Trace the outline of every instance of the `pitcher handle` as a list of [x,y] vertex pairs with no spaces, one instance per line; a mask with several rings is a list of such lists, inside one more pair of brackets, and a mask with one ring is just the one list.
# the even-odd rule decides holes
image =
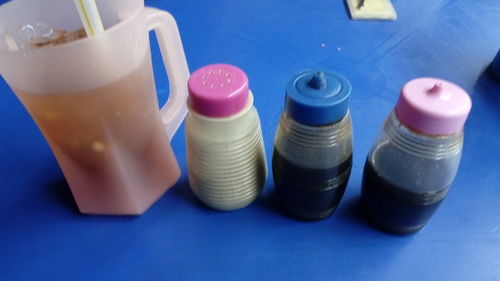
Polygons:
[[173,136],[183,121],[187,113],[187,97],[188,95],[187,84],[189,76],[189,71],[176,21],[170,13],[153,8],[145,7],[144,10],[149,31],[154,30],[158,40],[162,57],[167,74],[170,86],[169,97],[166,103],[160,109],[161,118],[169,140],[171,140]]

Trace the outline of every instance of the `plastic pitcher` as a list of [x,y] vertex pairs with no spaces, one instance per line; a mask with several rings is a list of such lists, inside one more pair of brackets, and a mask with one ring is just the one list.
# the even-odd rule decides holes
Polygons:
[[[186,115],[187,82],[189,73],[176,23],[168,12],[146,7],[142,0],[102,0],[97,2],[105,31],[94,36],[60,45],[35,48],[29,44],[47,30],[59,30],[72,31],[83,27],[73,1],[63,0],[17,0],[0,6],[0,73],[32,116],[49,144],[63,172],[81,212],[95,214],[141,214],[178,180],[180,171],[169,141]],[[170,84],[170,95],[166,104],[159,110],[152,69],[148,34],[152,29],[157,35]]]

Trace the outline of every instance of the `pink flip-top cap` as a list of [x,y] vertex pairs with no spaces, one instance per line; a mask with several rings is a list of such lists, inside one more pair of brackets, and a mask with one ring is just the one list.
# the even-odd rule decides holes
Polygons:
[[195,71],[190,77],[188,82],[189,96],[189,102],[190,108],[199,114],[209,117],[228,117],[241,111],[246,105],[249,93],[248,83],[248,79],[245,73],[240,68],[226,64],[211,64],[203,67]]
[[430,135],[448,135],[460,131],[463,127],[471,108],[471,100],[468,94],[461,88],[455,84],[438,78],[419,78],[407,82],[402,88],[399,99],[395,108],[396,115],[403,124],[415,131]]

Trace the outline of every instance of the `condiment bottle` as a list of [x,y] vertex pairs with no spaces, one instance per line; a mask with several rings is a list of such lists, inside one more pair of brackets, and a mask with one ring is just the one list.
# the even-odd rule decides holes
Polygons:
[[249,89],[247,76],[242,70],[234,66],[225,64],[214,64],[200,68],[192,74],[188,82],[189,94],[188,104],[189,112],[186,122],[186,134],[189,182],[192,190],[203,203],[212,208],[220,210],[235,210],[246,206],[255,200],[264,186],[267,176],[267,171],[260,120],[256,109],[253,105],[253,95]]
[[351,86],[348,80],[339,74],[327,71],[318,71],[314,70],[300,73],[294,76],[288,84],[286,90],[285,107],[280,119],[275,138],[275,146],[272,161],[274,181],[279,200],[284,210],[296,218],[308,220],[314,220],[326,217],[333,213],[344,194],[352,166],[352,130],[351,119],[348,108],[348,100],[351,90]]
[[380,136],[372,147],[365,164],[362,188],[362,205],[370,221],[376,226],[388,232],[403,234],[415,232],[422,228],[435,212],[447,194],[456,174],[461,156],[463,140],[463,126],[471,108],[471,101],[467,93],[457,85],[437,78],[419,78],[408,82],[403,86],[396,106],[385,122]]

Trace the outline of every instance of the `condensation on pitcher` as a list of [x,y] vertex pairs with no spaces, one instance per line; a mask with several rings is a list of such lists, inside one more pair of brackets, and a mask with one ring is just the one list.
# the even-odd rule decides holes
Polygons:
[[4,35],[5,40],[8,47],[11,51],[16,51],[29,48],[32,48],[34,43],[41,40],[50,40],[50,38],[54,37],[56,32],[54,28],[47,24],[39,22],[30,22],[25,24],[24,24],[15,30]]
[[66,43],[86,37],[86,34],[83,28],[73,31],[69,31],[57,29],[45,23],[39,22],[32,22],[24,24],[14,31],[5,33],[4,37],[7,47],[12,51],[17,51],[26,49],[37,48],[52,45],[52,46]]

